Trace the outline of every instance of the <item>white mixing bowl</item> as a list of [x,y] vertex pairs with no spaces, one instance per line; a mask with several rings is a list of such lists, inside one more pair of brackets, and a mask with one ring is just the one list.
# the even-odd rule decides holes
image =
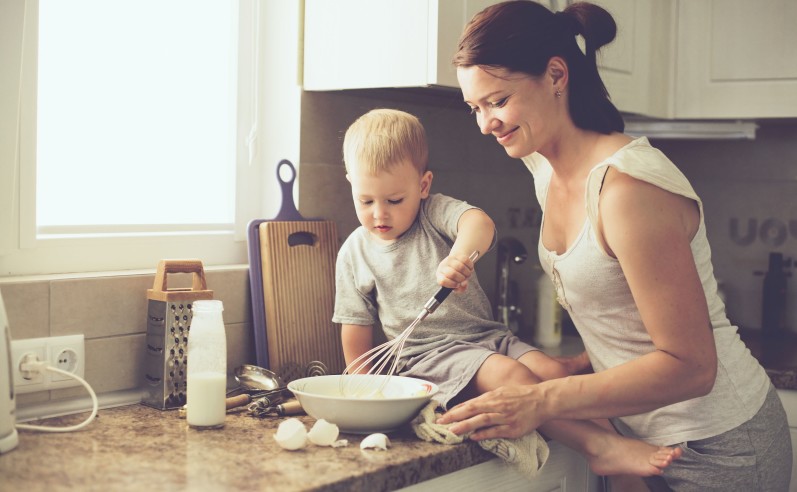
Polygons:
[[337,425],[341,432],[363,434],[393,431],[412,420],[439,390],[435,384],[421,379],[398,376],[390,377],[380,396],[361,398],[345,397],[341,391],[341,378],[383,378],[387,376],[341,375],[325,375],[298,379],[289,383],[287,387],[297,398],[307,414],[317,419],[323,419]]

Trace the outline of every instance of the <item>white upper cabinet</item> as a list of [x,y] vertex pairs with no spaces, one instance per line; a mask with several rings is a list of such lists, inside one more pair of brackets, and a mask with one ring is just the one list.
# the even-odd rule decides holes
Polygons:
[[797,2],[791,0],[593,0],[613,14],[618,24],[618,35],[615,41],[606,47],[599,59],[601,73],[613,100],[622,111],[663,118],[700,119],[714,118],[719,119],[797,117],[797,32],[793,25],[797,17]]
[[678,31],[675,116],[686,118],[729,118],[796,117],[797,111],[797,2],[793,0],[681,0],[678,5]]
[[621,111],[652,116],[671,117],[673,113],[673,94],[675,66],[673,37],[675,22],[675,2],[671,0],[593,0],[612,14],[618,27],[616,39],[598,53],[599,70],[613,102]]
[[[797,117],[797,30],[793,25],[797,17],[797,0],[591,0],[609,10],[618,24],[618,37],[598,55],[600,70],[613,101],[621,111],[668,119],[727,119]],[[498,0],[305,0],[304,89],[309,90],[431,86],[457,88],[456,73],[450,62],[463,28],[475,13]],[[563,9],[571,0],[549,0],[539,2],[554,8]]]
[[461,31],[473,15],[498,0],[305,0],[304,60],[304,78],[303,85],[305,90],[325,90],[367,88],[439,86],[458,88],[456,73],[451,63]]

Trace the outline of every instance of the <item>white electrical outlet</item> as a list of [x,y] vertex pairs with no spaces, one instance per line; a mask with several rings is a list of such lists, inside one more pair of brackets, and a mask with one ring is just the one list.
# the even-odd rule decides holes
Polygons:
[[84,334],[55,337],[49,337],[11,341],[11,357],[14,386],[17,393],[26,393],[79,386],[79,382],[73,378],[51,371],[43,370],[44,372],[31,377],[22,373],[20,369],[20,365],[26,356],[33,356],[53,367],[63,370],[83,378],[84,374],[85,358]]

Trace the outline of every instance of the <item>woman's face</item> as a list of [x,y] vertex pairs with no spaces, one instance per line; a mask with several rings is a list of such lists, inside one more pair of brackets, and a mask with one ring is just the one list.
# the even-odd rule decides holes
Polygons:
[[509,72],[503,69],[484,69],[479,66],[457,68],[457,75],[464,99],[475,115],[481,132],[486,135],[492,134],[499,144],[503,146],[508,155],[515,158],[521,158],[539,150],[548,143],[552,125],[551,119],[557,115],[556,105],[563,102],[556,97],[554,84],[546,84],[547,77],[534,77],[524,74]]

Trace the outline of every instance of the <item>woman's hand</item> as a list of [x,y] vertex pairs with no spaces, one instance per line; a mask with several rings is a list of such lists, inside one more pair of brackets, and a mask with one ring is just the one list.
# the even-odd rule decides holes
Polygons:
[[438,419],[437,423],[444,424],[455,423],[448,429],[459,435],[470,433],[470,439],[477,440],[492,438],[516,438],[529,433],[533,431],[545,422],[539,410],[541,394],[537,390],[538,385],[528,385],[526,386],[505,386],[483,394],[471,400],[462,403],[454,407]]

